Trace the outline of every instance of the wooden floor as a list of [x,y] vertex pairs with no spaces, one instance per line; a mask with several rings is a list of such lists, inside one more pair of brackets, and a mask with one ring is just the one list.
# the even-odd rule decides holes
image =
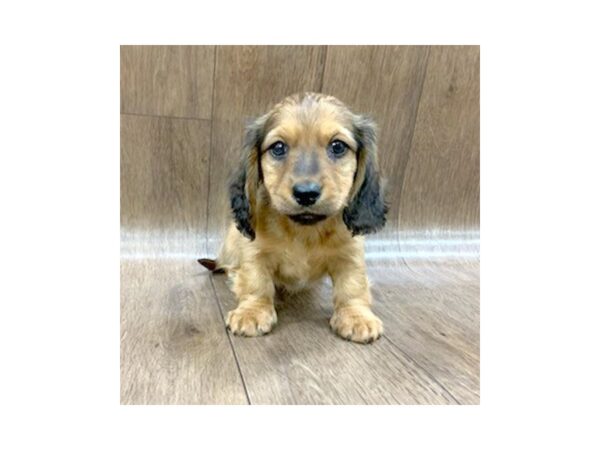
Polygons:
[[385,336],[372,345],[354,344],[338,338],[329,329],[328,320],[332,312],[330,283],[326,282],[311,291],[293,296],[279,295],[277,302],[279,323],[271,334],[257,338],[234,337],[225,329],[224,314],[235,306],[235,300],[226,283],[226,275],[210,275],[192,259],[125,258],[121,262],[122,301],[121,322],[121,403],[126,404],[479,404],[479,268],[476,260],[432,260],[409,259],[400,263],[370,262],[370,277],[375,301],[374,310],[384,321]]

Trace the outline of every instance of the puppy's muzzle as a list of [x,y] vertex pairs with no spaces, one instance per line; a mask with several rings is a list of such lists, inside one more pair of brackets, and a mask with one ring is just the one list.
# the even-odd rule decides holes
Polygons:
[[293,186],[293,195],[297,203],[302,206],[310,206],[316,203],[321,194],[321,186],[314,182],[306,182],[304,183],[298,183]]

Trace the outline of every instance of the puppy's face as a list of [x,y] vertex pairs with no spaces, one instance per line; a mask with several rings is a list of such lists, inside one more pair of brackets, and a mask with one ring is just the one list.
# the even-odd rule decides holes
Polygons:
[[316,223],[341,211],[348,203],[357,168],[357,160],[358,143],[354,133],[353,116],[344,105],[330,97],[310,97],[285,101],[274,109],[265,125],[265,134],[260,147],[260,160],[263,176],[263,182],[275,209],[298,223],[307,225]]
[[287,97],[270,112],[259,118],[246,128],[243,159],[229,186],[230,202],[234,220],[239,231],[252,240],[256,237],[254,226],[256,221],[258,189],[260,185],[264,186],[272,206],[278,212],[303,225],[311,225],[342,212],[343,221],[353,235],[371,233],[384,226],[387,209],[380,184],[380,177],[377,169],[375,124],[368,117],[352,114],[343,103],[333,97],[311,93]]

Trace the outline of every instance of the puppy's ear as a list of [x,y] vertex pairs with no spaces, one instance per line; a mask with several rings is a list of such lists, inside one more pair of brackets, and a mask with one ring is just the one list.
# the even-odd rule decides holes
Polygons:
[[372,119],[362,116],[354,116],[354,133],[358,146],[357,160],[358,164],[353,187],[350,194],[350,201],[343,213],[343,219],[346,225],[353,235],[366,234],[374,232],[382,228],[386,221],[387,206],[384,198],[380,174],[378,173],[376,134],[376,126]]
[[255,219],[254,215],[256,210],[256,194],[260,180],[260,148],[264,135],[264,129],[267,119],[267,115],[257,119],[246,127],[243,150],[242,160],[239,167],[232,178],[229,187],[230,203],[234,219],[238,230],[244,235],[252,240],[255,238]]

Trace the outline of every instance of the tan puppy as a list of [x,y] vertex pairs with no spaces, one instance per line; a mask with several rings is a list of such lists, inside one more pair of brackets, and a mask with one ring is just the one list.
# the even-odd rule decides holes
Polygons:
[[237,308],[227,314],[227,324],[234,334],[256,336],[269,332],[278,320],[274,305],[275,286],[281,286],[288,290],[300,290],[326,275],[331,277],[334,288],[334,313],[329,325],[343,338],[362,343],[371,342],[379,337],[383,331],[382,322],[371,311],[371,299],[364,258],[364,241],[360,235],[375,231],[384,226],[386,209],[377,168],[375,126],[371,120],[354,114],[340,101],[331,96],[309,93],[288,97],[247,128],[242,164],[230,186],[230,196],[234,219],[216,262],[216,267],[227,271],[232,281],[232,288],[239,302]]

